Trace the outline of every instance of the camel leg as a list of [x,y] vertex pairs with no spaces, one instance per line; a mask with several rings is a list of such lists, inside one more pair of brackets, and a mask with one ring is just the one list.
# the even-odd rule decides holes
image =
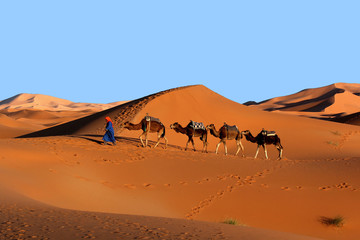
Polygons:
[[187,150],[188,145],[190,141],[190,138],[189,138],[186,144],[185,151]]
[[279,146],[277,146],[277,148],[279,152],[278,160],[282,159],[282,153],[283,149]]
[[145,147],[147,147],[148,143],[148,132],[146,132],[145,137]]
[[263,145],[263,146],[265,154],[266,159],[268,159],[267,151],[266,144]]
[[216,148],[216,152],[215,150],[216,154],[218,153],[218,149],[222,141],[220,140],[221,141],[217,144]]
[[193,138],[191,138],[191,142],[193,146],[193,150],[196,151]]
[[227,154],[227,150],[226,141],[223,141],[225,153],[226,156]]
[[202,153],[207,152],[207,144],[206,140],[203,139],[202,141],[203,143],[203,147],[202,152],[204,152]]
[[165,149],[167,149],[167,147],[168,141],[166,137],[164,136],[165,145]]
[[155,149],[157,147],[159,143],[161,138],[161,134],[158,133],[158,138],[157,142],[154,147]]
[[256,153],[254,158],[256,159],[258,155],[260,145],[258,145],[257,148]]
[[144,131],[139,137],[140,140],[143,147],[145,147],[144,143],[142,139],[142,137],[145,133]]
[[245,156],[244,153],[244,148],[241,142],[241,140],[239,141],[237,141],[237,148],[238,146],[237,151],[235,155],[237,155],[239,152],[241,148],[242,151],[242,156],[244,157]]
[[206,154],[208,152],[207,149],[208,144],[209,143],[205,142],[204,141],[205,149]]

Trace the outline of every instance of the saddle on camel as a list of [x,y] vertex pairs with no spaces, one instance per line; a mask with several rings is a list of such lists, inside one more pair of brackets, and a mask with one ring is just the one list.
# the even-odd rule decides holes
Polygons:
[[[162,137],[164,139],[165,143],[165,148],[167,148],[168,139],[165,136],[165,127],[158,118],[153,117],[146,114],[146,115],[138,124],[134,124],[129,122],[125,122],[123,127],[129,130],[139,130],[141,129],[143,131],[139,138],[143,147],[146,147],[148,144],[148,133],[157,133],[157,141],[154,147],[155,148],[157,147]],[[145,145],[142,138],[142,137],[144,134],[145,136]]]

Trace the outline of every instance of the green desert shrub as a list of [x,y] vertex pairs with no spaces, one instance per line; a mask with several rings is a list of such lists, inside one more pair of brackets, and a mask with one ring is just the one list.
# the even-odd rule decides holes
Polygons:
[[338,215],[338,216],[332,218],[328,217],[320,217],[320,222],[323,224],[328,226],[341,227],[344,225],[344,218],[342,216]]
[[230,218],[226,219],[223,221],[223,223],[233,225],[238,225],[238,223],[239,225],[238,220]]

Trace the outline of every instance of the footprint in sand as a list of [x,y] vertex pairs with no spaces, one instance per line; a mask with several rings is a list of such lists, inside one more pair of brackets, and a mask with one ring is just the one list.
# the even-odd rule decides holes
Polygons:
[[142,185],[146,188],[153,188],[153,185],[150,183],[145,183]]
[[331,189],[331,186],[324,186],[320,187],[317,189],[322,190],[326,191]]
[[335,184],[336,188],[341,189],[348,189],[352,188],[352,186],[345,182],[343,183],[341,183],[336,185]]
[[225,180],[227,178],[223,176],[218,176],[217,179],[220,180]]
[[132,189],[136,189],[136,186],[132,184],[124,184],[123,186],[126,188]]
[[290,187],[288,187],[284,186],[286,187],[281,187],[281,189],[286,191],[290,190]]
[[102,184],[107,187],[114,189],[118,188],[117,187],[116,185],[111,183],[112,182],[105,181],[101,181],[101,185]]
[[197,181],[196,182],[196,183],[201,184],[206,182],[210,182],[210,179],[208,178],[204,178],[204,179]]

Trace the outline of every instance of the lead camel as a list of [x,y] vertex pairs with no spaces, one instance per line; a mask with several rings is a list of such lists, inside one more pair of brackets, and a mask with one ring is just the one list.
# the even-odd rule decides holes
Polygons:
[[248,141],[255,143],[257,143],[257,149],[254,159],[255,157],[256,159],[261,145],[264,149],[266,159],[268,159],[266,145],[271,145],[271,144],[275,146],[279,152],[278,160],[279,159],[283,158],[282,157],[283,148],[281,144],[280,139],[276,133],[274,132],[270,132],[263,130],[255,137],[253,136],[249,130],[247,130],[242,132],[242,133]]
[[[129,122],[125,122],[123,127],[129,130],[139,130],[141,129],[143,131],[139,138],[143,147],[146,147],[148,144],[148,133],[157,133],[157,138],[158,136],[157,142],[154,147],[155,148],[157,147],[162,137],[164,139],[165,143],[165,148],[167,148],[168,139],[165,136],[165,126],[159,121],[158,120],[154,121],[148,121],[146,116],[137,124],[134,124]],[[145,145],[142,138],[145,134]]]

